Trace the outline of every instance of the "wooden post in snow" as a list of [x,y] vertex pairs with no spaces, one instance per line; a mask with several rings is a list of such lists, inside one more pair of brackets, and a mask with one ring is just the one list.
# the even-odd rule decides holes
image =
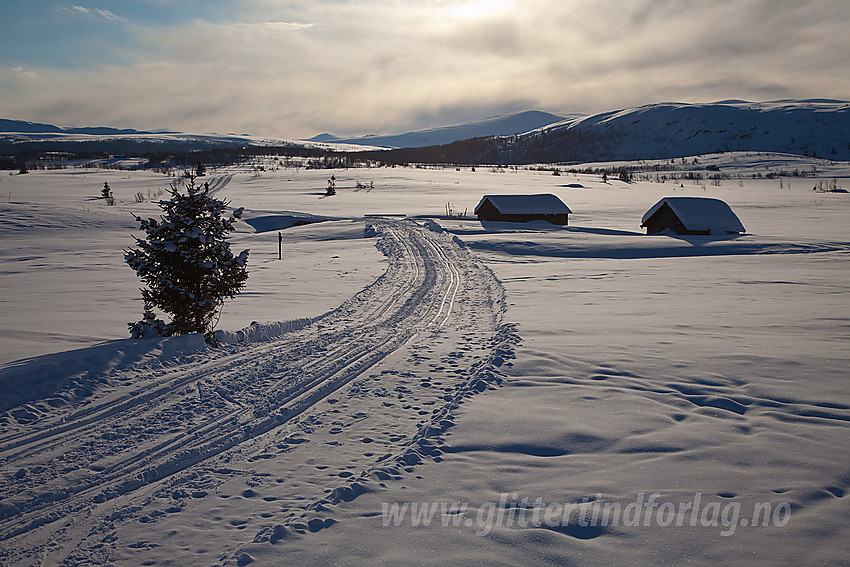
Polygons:
[[279,260],[282,260],[282,233],[278,232],[279,253]]

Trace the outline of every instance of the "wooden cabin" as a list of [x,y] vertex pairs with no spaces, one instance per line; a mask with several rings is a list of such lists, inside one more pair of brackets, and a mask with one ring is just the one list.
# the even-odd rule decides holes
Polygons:
[[641,222],[641,227],[645,227],[648,235],[661,234],[668,231],[678,235],[725,235],[743,233],[745,229],[740,220],[726,202],[718,199],[703,197],[665,197],[658,202],[645,213]]
[[535,194],[521,195],[485,195],[474,209],[474,213],[480,221],[525,222],[539,220],[544,220],[556,225],[568,225],[568,215],[573,212],[554,194]]

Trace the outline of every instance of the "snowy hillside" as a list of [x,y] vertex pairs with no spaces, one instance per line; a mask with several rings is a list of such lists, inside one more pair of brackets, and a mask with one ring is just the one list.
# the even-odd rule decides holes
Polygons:
[[[419,147],[448,144],[456,141],[485,136],[506,136],[525,133],[556,123],[565,121],[566,117],[535,110],[495,117],[473,122],[414,131],[396,135],[376,136],[366,136],[354,138],[339,138],[325,133],[313,138],[309,141],[345,143],[394,148],[402,148]],[[573,115],[572,120],[582,115]]]
[[[210,191],[247,211],[233,238],[234,249],[250,248],[248,287],[224,308],[218,328],[224,347],[208,349],[199,335],[137,341],[127,338],[127,323],[142,315],[137,280],[122,258],[138,228],[132,217],[159,214],[154,200],[175,178],[152,172],[77,168],[0,176],[0,516],[0,562],[3,566],[330,565],[576,565],[846,565],[850,437],[847,332],[850,319],[850,195],[823,187],[850,188],[850,163],[779,154],[728,153],[684,159],[675,180],[615,179],[530,168],[398,167],[315,170],[265,157],[262,171],[249,165],[207,169]],[[713,197],[729,204],[748,232],[731,236],[645,236],[640,219],[661,197]],[[447,207],[471,210],[484,194],[555,194],[573,211],[569,227],[442,218]],[[695,176],[709,165],[724,173],[714,181]],[[104,181],[113,189],[114,207],[98,197]],[[330,175],[336,179],[336,196],[324,195]]]
[[829,100],[780,101],[757,103],[741,101],[724,101],[708,104],[661,103],[609,112],[563,122],[526,135],[513,144],[501,147],[501,156],[508,162],[592,161],[669,158],[725,151],[747,151],[780,152],[843,160],[850,159],[850,102]]

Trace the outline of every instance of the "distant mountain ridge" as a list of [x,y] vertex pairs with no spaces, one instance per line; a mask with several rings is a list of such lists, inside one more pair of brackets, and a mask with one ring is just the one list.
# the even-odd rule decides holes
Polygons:
[[432,128],[408,132],[402,134],[381,136],[373,135],[350,138],[337,137],[330,134],[321,134],[308,140],[312,142],[353,144],[391,148],[410,148],[449,144],[456,141],[487,136],[506,136],[526,133],[543,127],[584,116],[579,114],[563,116],[537,110],[528,110],[466,123]]
[[[523,134],[548,125],[583,116],[578,114],[563,116],[536,110],[529,110],[471,122],[383,136],[372,135],[350,138],[337,137],[331,134],[321,134],[302,142],[328,144],[347,144],[386,148],[417,147],[446,144],[456,141],[479,137]],[[181,135],[177,132],[147,131],[106,127],[61,127],[50,124],[4,119],[0,119],[0,136],[18,134],[27,137],[39,137],[46,138],[80,134],[95,136],[148,136],[167,133]],[[230,140],[235,135],[203,135],[207,138],[220,138]],[[202,136],[191,136],[198,139]]]
[[85,127],[65,128],[49,124],[7,119],[0,119],[0,134],[40,134],[44,135],[55,134],[59,135],[68,134],[109,135],[116,135],[151,134],[154,132],[129,129],[121,129],[109,127]]
[[[173,151],[191,151],[217,148],[284,147],[310,155],[332,152],[358,153],[371,159],[402,163],[410,162],[507,164],[589,162],[675,158],[730,151],[778,152],[845,161],[850,161],[850,102],[830,99],[756,101],[728,100],[710,103],[658,103],[594,114],[562,116],[534,110],[479,121],[388,136],[369,136],[345,139],[325,134],[306,141],[264,138],[242,135],[190,135],[177,132],[154,132],[104,127],[65,128],[47,124],[0,119],[0,154],[7,155],[41,151],[97,151],[127,154]],[[376,150],[380,146],[397,149]]]

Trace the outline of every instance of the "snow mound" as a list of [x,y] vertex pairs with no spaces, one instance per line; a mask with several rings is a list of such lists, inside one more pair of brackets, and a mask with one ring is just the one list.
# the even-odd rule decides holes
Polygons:
[[[4,393],[0,405],[0,412],[36,400],[44,400],[49,406],[57,406],[90,396],[96,385],[104,383],[117,374],[143,365],[148,367],[161,366],[167,361],[205,350],[206,346],[203,335],[194,333],[174,337],[150,339],[125,339],[109,341],[90,347],[25,359],[10,364],[0,369],[0,388]],[[25,419],[31,422],[37,412]]]
[[301,213],[293,213],[291,214],[282,214],[258,216],[253,218],[247,218],[243,219],[245,223],[252,227],[256,233],[261,233],[282,230],[298,226],[331,220],[331,218]]
[[443,228],[436,220],[432,219],[427,219],[425,223],[426,228],[432,232],[439,233],[445,232]]
[[[90,396],[98,385],[104,384],[122,373],[134,370],[160,368],[176,362],[185,362],[185,357],[205,351],[207,347],[202,333],[194,333],[164,338],[160,337],[113,340],[89,347],[20,360],[0,368],[0,388],[5,394],[0,400],[0,413],[42,399],[47,405],[55,407]],[[288,332],[300,330],[323,317],[319,316],[285,321],[254,323],[237,331],[216,330],[214,335],[222,345],[269,341]],[[27,412],[12,416],[20,422],[36,421],[41,412],[38,407],[30,406]]]
[[249,326],[237,331],[216,330],[215,335],[218,341],[223,344],[233,344],[247,342],[262,342],[279,336],[285,333],[301,329],[311,324],[320,318],[309,317],[286,321],[267,322],[263,323],[254,322]]

